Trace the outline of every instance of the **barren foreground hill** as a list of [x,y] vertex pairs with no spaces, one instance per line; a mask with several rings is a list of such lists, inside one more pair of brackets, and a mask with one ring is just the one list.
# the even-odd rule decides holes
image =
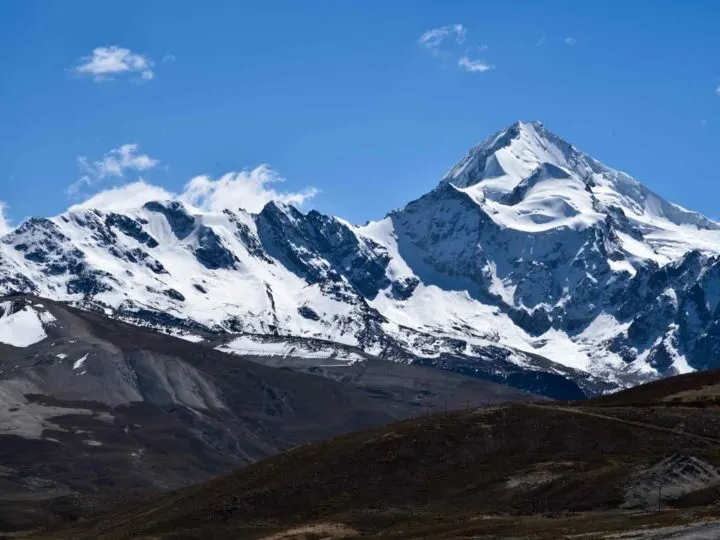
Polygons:
[[[395,538],[559,538],[585,534],[584,538],[604,538],[611,533],[645,527],[673,526],[713,519],[720,501],[720,408],[697,399],[687,402],[673,398],[714,385],[719,374],[710,372],[664,381],[652,387],[634,389],[605,400],[568,404],[547,403],[501,405],[418,418],[322,442],[302,446],[215,480],[119,510],[101,518],[57,533],[54,538],[122,539],[137,538],[336,538],[368,535]],[[681,538],[672,528],[631,538]],[[702,523],[701,530],[711,530],[714,525]],[[648,395],[646,403],[635,397]]]

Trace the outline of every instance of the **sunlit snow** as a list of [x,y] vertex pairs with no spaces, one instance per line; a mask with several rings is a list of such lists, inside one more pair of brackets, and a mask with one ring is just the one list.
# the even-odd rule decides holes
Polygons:
[[30,306],[25,306],[15,313],[11,313],[12,307],[12,302],[2,302],[0,305],[0,343],[11,345],[17,347],[28,347],[45,339],[47,336],[43,323],[47,324],[51,323],[55,320],[49,312],[39,313]]

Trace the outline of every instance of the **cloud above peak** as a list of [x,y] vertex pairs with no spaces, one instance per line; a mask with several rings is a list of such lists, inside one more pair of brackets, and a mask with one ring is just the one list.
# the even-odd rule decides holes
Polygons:
[[297,192],[277,190],[274,186],[285,181],[274,169],[267,165],[262,165],[252,169],[248,169],[237,172],[229,172],[216,179],[203,175],[192,178],[184,187],[182,193],[173,193],[161,187],[150,184],[142,179],[104,190],[71,207],[71,209],[93,208],[108,211],[121,212],[136,209],[152,200],[177,200],[203,211],[218,212],[227,209],[233,210],[241,208],[249,212],[258,213],[271,200],[301,206],[318,193],[317,189],[311,187]]
[[146,183],[143,179],[119,186],[104,190],[91,196],[82,202],[71,207],[70,210],[83,209],[89,208],[115,212],[123,212],[139,208],[147,202],[154,200],[165,200],[174,198],[173,194],[163,188]]
[[12,228],[6,216],[6,210],[7,206],[5,202],[0,201],[0,236],[8,232]]
[[148,57],[134,53],[129,49],[116,46],[94,48],[91,55],[79,59],[77,64],[73,70],[76,74],[92,76],[96,82],[101,82],[122,74],[137,75],[140,80],[147,81],[152,80],[155,75],[152,69],[153,63]]
[[242,208],[250,212],[259,212],[269,201],[276,201],[301,206],[320,192],[316,188],[310,187],[298,192],[277,191],[273,186],[286,180],[267,164],[263,164],[253,169],[226,173],[216,180],[204,175],[193,178],[186,185],[184,191],[179,198],[185,202],[206,211],[220,211],[224,209]]

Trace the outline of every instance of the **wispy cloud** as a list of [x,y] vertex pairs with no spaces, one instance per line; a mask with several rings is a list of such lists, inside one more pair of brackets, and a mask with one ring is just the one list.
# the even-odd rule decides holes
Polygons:
[[73,206],[69,209],[90,208],[108,211],[121,212],[138,208],[150,201],[156,200],[160,201],[165,200],[172,199],[176,196],[163,188],[149,184],[142,180],[140,180],[128,183],[98,192],[81,202]]
[[422,34],[418,40],[419,45],[426,49],[435,56],[440,56],[442,51],[442,46],[449,41],[456,44],[461,44],[465,41],[467,32],[465,27],[461,24],[452,24],[429,30]]
[[538,47],[542,47],[546,45],[547,45],[547,37],[545,36],[543,36],[537,41],[536,46]]
[[134,53],[128,49],[116,46],[94,48],[90,56],[81,58],[73,71],[80,75],[91,75],[97,83],[113,77],[113,76],[125,74],[137,74],[140,79],[146,81],[154,79],[153,64],[149,57]]
[[259,212],[269,201],[277,201],[301,206],[318,193],[317,189],[311,187],[300,191],[287,191],[277,190],[274,186],[285,181],[277,172],[267,165],[262,165],[253,169],[227,173],[216,179],[205,176],[199,176],[192,179],[186,184],[182,193],[177,194],[160,187],[149,184],[142,180],[129,183],[99,192],[72,208],[95,208],[103,210],[120,211],[137,208],[150,201],[172,199],[179,200],[205,211],[221,211],[225,209],[233,209],[242,208],[250,212]]
[[564,39],[564,41],[567,45],[572,46],[576,45],[577,44],[577,40],[575,37],[569,36]]
[[708,124],[708,120],[706,119],[702,119],[700,122],[700,124],[703,129],[707,128]]
[[720,86],[719,84],[716,88],[716,93],[719,97],[720,95]]
[[[449,64],[469,72],[480,73],[494,69],[494,65],[478,59],[473,60],[469,56],[474,51],[484,52],[488,49],[488,45],[484,44],[473,46],[458,47],[467,40],[467,28],[461,24],[453,24],[431,29],[422,34],[418,40],[418,44],[433,56],[453,62]],[[461,56],[460,50],[464,50],[465,54]]]
[[458,66],[466,71],[471,72],[485,72],[494,69],[494,66],[487,63],[481,60],[471,60],[466,56],[462,56],[458,61]]
[[83,188],[95,185],[108,178],[124,178],[126,171],[144,171],[154,167],[160,162],[146,154],[139,153],[139,145],[135,143],[123,145],[106,153],[101,159],[93,161],[84,156],[77,158],[78,166],[84,175],[70,186],[67,191],[70,196],[76,196]]
[[6,211],[7,207],[6,202],[0,201],[0,235],[7,233],[11,228],[9,221],[6,216]]

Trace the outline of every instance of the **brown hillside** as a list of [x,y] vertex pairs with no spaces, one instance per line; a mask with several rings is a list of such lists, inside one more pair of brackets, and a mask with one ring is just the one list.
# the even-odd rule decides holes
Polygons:
[[[572,406],[519,404],[443,414],[405,421],[380,429],[343,436],[330,441],[303,446],[218,479],[134,506],[58,534],[54,538],[146,539],[315,538],[347,537],[357,534],[398,538],[516,537],[553,538],[599,530],[623,530],[634,525],[684,522],[712,507],[717,499],[720,473],[720,412],[719,408]],[[658,485],[662,486],[661,515],[652,514],[658,505]]]

